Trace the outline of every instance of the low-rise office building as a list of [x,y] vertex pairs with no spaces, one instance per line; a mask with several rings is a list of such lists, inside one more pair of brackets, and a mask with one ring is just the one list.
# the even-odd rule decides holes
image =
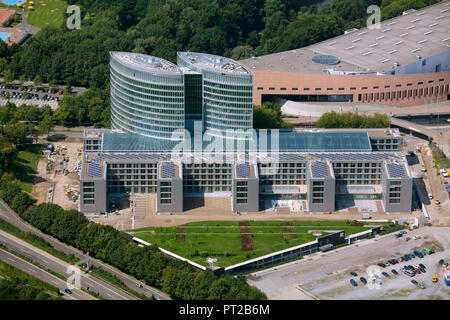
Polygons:
[[[254,131],[253,143],[240,144],[235,142],[230,148],[216,148],[222,143],[203,136],[201,141],[176,141],[152,139],[129,133],[86,130],[81,176],[80,211],[87,213],[107,212],[110,198],[127,196],[131,194],[157,194],[157,212],[183,212],[183,198],[191,196],[229,196],[233,212],[256,212],[265,209],[264,202],[274,200],[306,200],[307,210],[313,213],[327,213],[336,209],[336,201],[343,199],[358,199],[381,200],[386,212],[410,212],[412,200],[412,177],[405,157],[400,148],[402,139],[397,129],[337,130],[316,129],[301,131]],[[389,151],[375,151],[371,142],[380,139],[395,141]]]

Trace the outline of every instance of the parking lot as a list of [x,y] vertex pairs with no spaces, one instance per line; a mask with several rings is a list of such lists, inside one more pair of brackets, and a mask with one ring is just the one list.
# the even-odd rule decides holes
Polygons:
[[[446,286],[443,279],[442,267],[438,263],[441,258],[450,263],[450,227],[427,227],[412,231],[400,238],[396,238],[394,234],[367,240],[363,240],[356,244],[325,253],[317,253],[295,262],[269,269],[253,273],[248,276],[248,282],[267,294],[269,299],[285,299],[290,300],[313,299],[336,300],[344,299],[353,300],[358,300],[433,299],[450,299],[450,287]],[[378,267],[376,264],[411,253],[415,249],[434,248],[436,253],[385,267]],[[379,287],[367,286],[360,281],[361,275],[369,281],[368,270],[375,270],[388,273],[388,278],[380,274],[382,283]],[[406,265],[415,265],[420,263],[426,266],[426,272],[410,277],[401,272],[400,268]],[[414,280],[424,285],[425,289],[419,288],[410,281]],[[438,282],[433,284],[432,275],[438,276]],[[356,287],[351,286],[350,279],[354,279],[357,283]],[[413,240],[414,235],[421,235],[420,239]],[[352,276],[349,272],[356,272],[357,276]],[[410,241],[405,241],[406,236],[411,237]],[[398,274],[394,275],[392,269],[396,270]]]
[[8,93],[10,98],[15,98],[20,99],[24,98],[24,94],[27,93],[29,97],[29,99],[33,100],[54,101],[58,101],[61,99],[63,91],[61,90],[57,91],[49,89],[49,90],[22,87],[22,89],[11,86],[5,85],[0,85],[0,94],[2,98],[5,98]]

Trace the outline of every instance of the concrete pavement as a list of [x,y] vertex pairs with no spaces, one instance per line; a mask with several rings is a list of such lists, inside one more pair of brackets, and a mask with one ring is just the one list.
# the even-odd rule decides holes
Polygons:
[[[406,241],[402,238],[395,238],[394,233],[372,239],[360,241],[354,244],[325,253],[318,253],[304,257],[304,259],[292,262],[287,264],[253,273],[247,276],[248,283],[266,293],[269,299],[277,300],[279,299],[294,300],[313,299],[318,297],[318,293],[331,292],[326,295],[318,298],[329,298],[331,293],[335,294],[334,299],[339,299],[340,295],[345,293],[337,290],[333,292],[334,287],[344,285],[348,290],[352,288],[348,282],[350,278],[349,271],[356,271],[363,276],[368,266],[407,253],[420,246],[432,247],[431,241],[436,240],[443,246],[445,251],[434,256],[441,254],[446,257],[449,253],[450,227],[428,227],[408,232],[407,236],[422,235],[422,239]],[[394,267],[382,271],[390,271]],[[358,299],[356,296],[351,299]]]
[[[55,276],[22,259],[4,250],[0,249],[0,260],[21,270],[57,288],[62,292],[67,288],[66,282]],[[73,289],[71,294],[64,293],[64,298],[71,300],[97,300],[94,297],[79,289]]]
[[[0,231],[0,243],[20,254],[27,257],[49,269],[57,273],[66,277],[70,276],[71,274],[67,273],[67,269],[71,264],[61,260],[31,245],[26,242],[7,233],[1,230]],[[80,282],[82,287],[89,288],[89,290],[97,293],[105,299],[116,300],[136,300],[136,298],[129,295],[129,294],[85,273],[81,272]]]

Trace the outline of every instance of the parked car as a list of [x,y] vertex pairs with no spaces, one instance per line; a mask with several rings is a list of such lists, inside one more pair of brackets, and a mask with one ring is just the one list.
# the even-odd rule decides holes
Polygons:
[[386,277],[389,277],[389,274],[386,272],[382,272],[382,275]]
[[413,251],[413,252],[415,256],[422,258],[424,257],[422,253],[420,251],[416,250]]
[[421,263],[419,263],[419,267],[421,267],[425,269],[427,267]]
[[412,240],[411,239],[410,237],[406,237],[405,240],[406,241]]
[[403,236],[401,233],[399,233],[394,236],[397,238],[399,238]]
[[364,284],[368,283],[367,282],[367,281],[364,277],[360,277],[360,281]]
[[352,271],[352,272],[349,273],[353,276],[357,276],[357,273]]
[[391,270],[391,271],[394,275],[398,275],[398,272],[394,269]]
[[407,255],[411,258],[409,259],[414,259],[415,257],[415,255],[413,254],[409,254]]
[[431,199],[429,200],[433,199],[433,196],[430,192],[428,195],[428,199]]
[[406,268],[401,268],[403,269],[400,269],[404,274],[410,277],[414,277],[415,275],[415,273],[410,270]]
[[63,291],[66,292],[68,294],[72,294],[72,291],[68,288],[67,288]]
[[356,281],[353,279],[351,279],[350,282],[355,288],[357,285]]
[[383,263],[379,263],[378,266],[385,268],[387,266]]

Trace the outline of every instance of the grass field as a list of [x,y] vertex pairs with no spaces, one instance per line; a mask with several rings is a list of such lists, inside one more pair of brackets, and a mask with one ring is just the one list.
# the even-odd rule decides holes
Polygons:
[[38,163],[42,156],[40,151],[45,147],[38,145],[31,145],[25,150],[19,151],[18,155],[16,160],[12,166],[12,171],[17,179],[19,179],[21,187],[24,191],[31,193],[34,181],[34,177],[37,173],[37,167]]
[[67,3],[63,0],[36,0],[35,3],[35,9],[29,12],[28,23],[40,28],[47,26],[60,26],[64,19],[64,14],[67,7]]
[[[344,230],[346,235],[356,233],[370,229],[369,227],[353,226],[345,221],[249,221],[251,245],[253,249],[248,251],[242,251],[243,245],[239,221],[204,221],[190,223],[176,227],[152,227],[133,230],[136,237],[182,256],[207,267],[206,257],[213,257],[218,259],[216,265],[224,267],[238,263],[274,252],[315,240],[317,238],[308,231],[315,230],[324,230],[323,235],[339,230]],[[372,225],[375,223],[367,223]]]

